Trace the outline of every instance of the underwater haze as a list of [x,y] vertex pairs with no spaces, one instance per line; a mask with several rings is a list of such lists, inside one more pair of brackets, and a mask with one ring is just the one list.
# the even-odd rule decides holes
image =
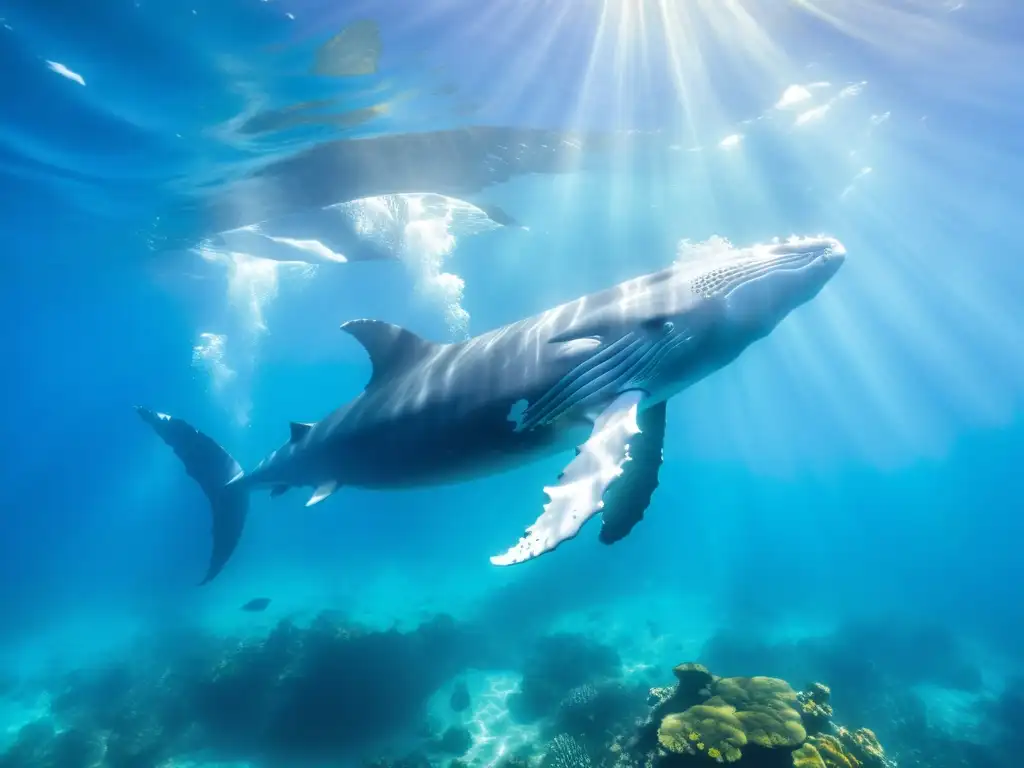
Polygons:
[[[5,382],[0,432],[0,768],[364,768],[686,768],[733,762],[749,768],[1014,768],[1024,756],[1024,354],[1024,250],[1024,7],[1012,0],[89,0],[0,0],[0,300]],[[699,330],[708,313],[661,306],[677,298],[627,284],[614,308],[650,364],[626,377],[610,327],[588,296],[565,339],[542,336],[567,315],[469,340],[660,269],[695,288],[738,278],[753,257],[755,276],[735,291],[767,325],[711,360],[725,333]],[[364,476],[334,483],[316,454],[302,474],[260,479],[260,462],[315,442],[333,410],[389,384],[400,392],[346,432]],[[773,270],[821,268],[834,270],[775,315],[766,309]],[[562,343],[568,372],[506,401],[500,398]],[[509,414],[502,444],[462,414],[491,399]],[[495,565],[533,523],[552,540],[515,567]],[[698,340],[663,389],[671,348],[651,338]],[[515,358],[498,341],[519,333],[539,343]],[[427,413],[408,431],[383,429],[416,407]],[[533,432],[543,449],[522,456],[507,447]],[[450,383],[474,353],[484,374]],[[628,512],[627,533],[608,544],[606,530]],[[787,255],[810,242],[825,250],[799,262]],[[663,447],[655,437],[666,391]]]

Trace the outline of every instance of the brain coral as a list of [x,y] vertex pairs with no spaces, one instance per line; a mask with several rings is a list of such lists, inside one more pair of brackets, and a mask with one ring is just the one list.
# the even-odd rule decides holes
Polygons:
[[693,753],[702,751],[720,762],[734,762],[740,759],[743,747],[751,743],[767,748],[800,746],[807,737],[802,725],[795,691],[784,681],[767,677],[717,679],[710,686],[711,697],[703,703],[663,718],[658,733],[659,742],[666,750],[676,753]]
[[680,754],[703,751],[719,761],[733,762],[741,758],[741,749],[748,741],[734,707],[723,705],[699,705],[691,707],[684,712],[669,715],[663,719],[658,734],[660,744],[668,751]]
[[721,678],[713,687],[713,698],[706,703],[711,703],[716,699],[736,708],[738,717],[750,742],[766,747],[794,747],[803,743],[807,735],[801,720],[796,693],[784,680],[768,677],[757,677],[741,678]]

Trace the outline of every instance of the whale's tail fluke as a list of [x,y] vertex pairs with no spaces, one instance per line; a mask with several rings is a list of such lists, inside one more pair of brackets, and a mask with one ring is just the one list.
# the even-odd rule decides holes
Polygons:
[[210,502],[213,520],[213,547],[207,572],[201,584],[206,584],[218,575],[235,549],[243,530],[248,510],[248,490],[243,483],[228,483],[242,475],[242,468],[228,453],[213,440],[184,421],[167,415],[136,406],[136,411],[174,451],[184,465],[186,471],[200,486]]

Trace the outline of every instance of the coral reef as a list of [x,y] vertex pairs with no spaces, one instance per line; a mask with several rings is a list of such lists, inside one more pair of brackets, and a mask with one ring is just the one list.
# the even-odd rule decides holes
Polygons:
[[667,715],[661,722],[658,732],[658,739],[661,746],[670,753],[695,755],[702,751],[712,758],[729,762],[740,760],[742,748],[748,743],[747,735],[734,707],[722,704],[708,704],[689,707],[685,712]]
[[454,687],[448,703],[454,712],[462,712],[469,708],[471,704],[471,699],[465,680],[460,680]]
[[[770,644],[735,632],[723,632],[708,641],[699,658],[714,668],[727,668],[743,672],[762,671],[790,680],[824,679],[833,687],[827,694],[812,687],[800,695],[801,714],[808,733],[828,732],[833,707],[847,721],[872,724],[888,752],[896,756],[901,768],[1015,767],[1024,749],[1024,714],[1024,695],[1004,697],[1002,708],[981,687],[981,676],[970,655],[947,626],[909,621],[898,616],[870,621],[847,622],[828,635]],[[930,698],[935,689],[963,704],[955,723],[937,718]],[[1008,691],[1024,690],[1024,684],[1008,687]]]
[[680,698],[690,699],[699,696],[714,683],[715,678],[703,664],[688,662],[676,666],[672,671],[678,681],[675,691]]
[[587,683],[571,689],[559,705],[560,710],[567,711],[585,707],[596,699],[598,694],[597,690],[594,685]]
[[520,690],[508,698],[509,711],[517,721],[536,724],[543,739],[550,743],[561,744],[571,738],[584,753],[595,755],[606,754],[616,739],[631,733],[637,719],[647,714],[647,688],[641,684],[628,683],[621,678],[621,661],[613,648],[596,643],[583,635],[553,634],[542,638],[534,644],[524,660]]
[[589,756],[581,744],[572,737],[566,734],[560,734],[552,739],[548,747],[545,763],[545,768],[591,768],[592,762]]
[[525,659],[522,684],[519,692],[510,697],[508,708],[519,721],[529,722],[539,720],[557,708],[575,688],[619,677],[621,670],[621,661],[615,649],[595,642],[583,635],[561,633],[545,636],[539,640]]
[[442,752],[460,756],[465,754],[469,750],[472,745],[472,736],[469,731],[464,728],[457,726],[452,726],[446,729],[437,743],[438,749]]
[[819,752],[812,742],[808,742],[797,748],[792,754],[792,760],[794,768],[827,768]]
[[571,732],[578,732],[587,728],[594,718],[595,703],[599,697],[598,689],[593,685],[589,683],[575,687],[570,690],[558,705],[556,713],[554,717],[559,729]]
[[53,723],[46,719],[30,724],[21,729],[14,744],[0,759],[0,768],[21,768],[26,765],[35,768],[102,768],[107,757],[108,744],[102,735],[93,735],[77,729],[70,729],[58,732]]
[[767,748],[778,747],[795,747],[807,738],[800,714],[796,708],[798,704],[797,694],[784,680],[768,677],[747,678],[725,678],[717,681],[713,687],[710,702],[718,700],[734,708],[750,742]]
[[629,732],[638,718],[647,713],[645,687],[630,685],[616,679],[595,685],[589,684],[575,688],[563,700],[550,718],[550,723],[541,732],[551,735],[561,733],[572,735],[583,743],[584,747],[596,754],[606,751],[611,745],[616,737]]
[[[725,678],[714,680],[704,689],[711,695],[701,703],[693,705],[681,712],[668,715],[662,719],[658,729],[658,740],[663,748],[673,753],[694,755],[701,752],[718,761],[735,762],[741,758],[744,746],[750,744],[769,749],[778,747],[793,748],[803,743],[807,736],[796,708],[797,694],[785,681],[766,677],[748,678]],[[672,698],[675,703],[685,697],[682,691]],[[679,688],[690,682],[686,679]]]
[[821,683],[812,683],[807,689],[798,694],[802,719],[809,733],[818,733],[827,728],[833,716],[833,709],[830,703],[831,691],[829,687]]
[[[370,631],[333,614],[321,614],[306,628],[283,620],[266,637],[238,641],[183,636],[151,649],[150,656],[131,656],[98,669],[58,677],[50,682],[51,716],[25,726],[0,761],[0,768],[159,768],[184,758],[255,761],[259,766],[333,765],[384,752],[388,739],[404,733],[405,742],[388,747],[394,755],[364,763],[369,768],[476,768],[481,764],[471,730],[444,718],[443,712],[463,714],[471,703],[463,674],[473,667],[508,669],[522,662],[521,689],[508,697],[509,712],[529,717],[536,740],[499,756],[497,768],[709,768],[719,762],[745,768],[894,768],[873,730],[850,730],[833,723],[832,690],[818,682],[797,693],[784,679],[766,676],[718,677],[701,664],[685,663],[674,668],[675,685],[651,689],[623,678],[617,653],[582,636],[561,634],[540,638],[525,656],[497,654],[487,636],[442,616],[410,632]],[[455,682],[436,723],[428,720],[426,705],[435,692]],[[1011,735],[1019,697],[1009,693],[999,709]]]
[[[283,620],[265,637],[244,640],[185,638],[174,648],[163,647],[146,656],[136,654],[93,670],[62,676],[49,682],[52,719],[27,725],[0,761],[2,768],[151,768],[172,758],[202,752],[221,759],[244,760],[270,756],[286,760],[333,758],[355,752],[421,722],[428,698],[441,686],[468,666],[491,663],[486,642],[478,634],[446,617],[438,617],[410,632],[365,630],[327,612],[304,628]],[[441,748],[457,756],[468,749],[469,733],[457,729],[441,736]]]
[[809,736],[808,743],[816,752],[827,768],[888,768],[891,764],[873,731],[864,727],[852,732],[843,727],[836,727],[833,732]]
[[676,667],[677,686],[650,690],[651,713],[632,740],[620,745],[620,755],[615,759],[616,766],[699,766],[714,762],[761,768],[891,768],[892,764],[871,730],[848,731],[831,723],[830,689],[817,682],[798,694],[785,680],[769,677],[716,677],[701,665],[687,664]]

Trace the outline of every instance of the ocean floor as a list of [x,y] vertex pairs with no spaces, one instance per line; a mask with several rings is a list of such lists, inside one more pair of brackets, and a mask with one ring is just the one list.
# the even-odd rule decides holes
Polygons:
[[[723,676],[761,674],[786,678],[797,689],[819,679],[833,686],[837,715],[876,731],[894,755],[905,754],[907,765],[918,765],[939,740],[949,754],[949,741],[994,750],[1006,728],[1008,684],[1014,671],[986,656],[976,647],[960,646],[934,629],[883,623],[832,626],[813,622],[776,627],[761,637],[719,626],[712,611],[674,594],[645,594],[643,602],[622,597],[575,611],[564,611],[531,632],[458,618],[430,618],[427,610],[387,622],[384,612],[294,610],[295,603],[285,598],[288,609],[246,616],[235,606],[220,625],[131,632],[128,622],[110,622],[122,636],[88,636],[76,645],[70,627],[64,639],[77,654],[9,657],[0,699],[0,750],[25,749],[23,729],[45,723],[58,734],[67,728],[93,730],[107,740],[112,729],[162,734],[145,747],[162,758],[154,767],[227,768],[386,764],[417,767],[446,766],[454,759],[473,767],[493,767],[515,756],[542,756],[570,697],[588,700],[611,684],[630,704],[617,715],[617,728],[637,718],[622,713],[645,699],[647,690],[672,683],[672,668],[683,661],[701,661]],[[216,751],[275,751],[275,756],[244,761],[205,761],[193,732],[213,732],[220,741]],[[309,744],[339,752],[330,762],[304,758],[281,762],[281,752]],[[0,768],[23,768],[24,763],[0,758]],[[188,748],[189,759],[161,753]],[[267,729],[267,739],[250,733],[256,727]],[[123,768],[110,761],[96,766]]]

